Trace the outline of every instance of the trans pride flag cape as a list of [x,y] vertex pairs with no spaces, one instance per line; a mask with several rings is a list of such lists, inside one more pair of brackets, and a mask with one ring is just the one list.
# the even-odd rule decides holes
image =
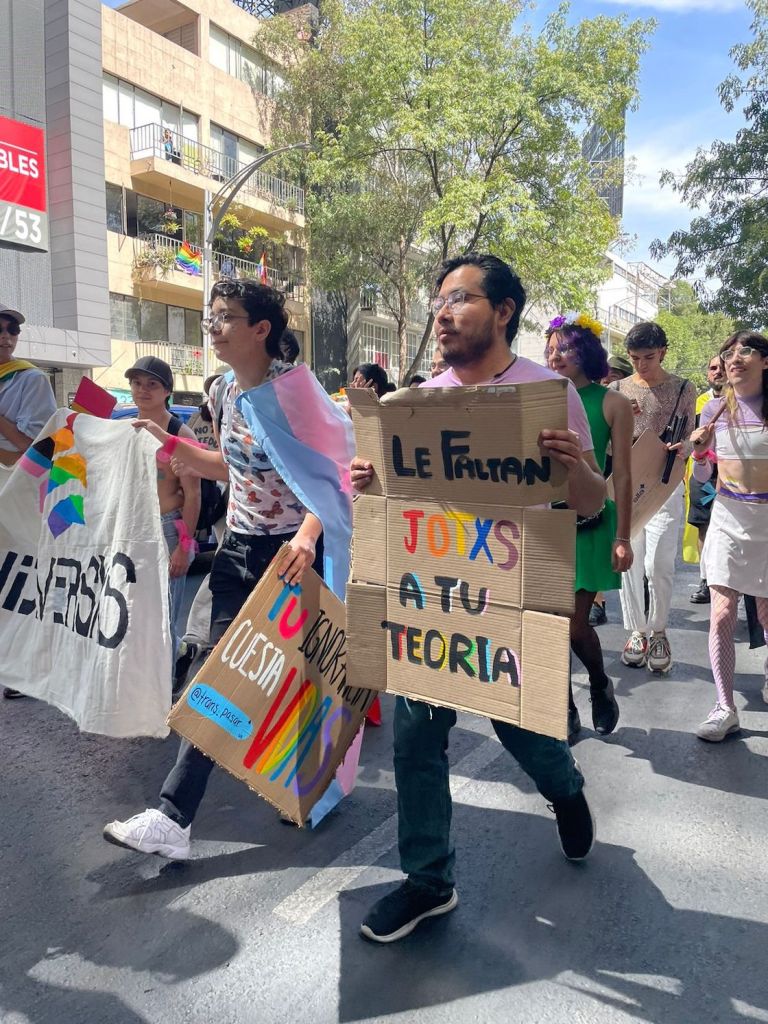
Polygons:
[[[354,453],[354,437],[350,417],[329,398],[307,366],[302,364],[276,378],[239,395],[235,404],[245,419],[254,439],[262,448],[286,484],[299,499],[323,524],[324,581],[343,602],[349,571],[349,560],[352,531],[352,492],[348,468]],[[231,381],[234,375],[230,370],[225,379]]]
[[[343,601],[349,572],[352,529],[352,491],[348,468],[355,451],[352,421],[343,408],[331,400],[306,365],[302,364],[272,380],[241,394],[235,402],[247,423],[255,440],[262,448],[281,477],[299,499],[323,524],[324,578],[330,589]],[[310,812],[310,825],[315,826],[353,789],[362,738],[362,726],[335,777]],[[229,381],[234,377],[231,370],[226,376]]]

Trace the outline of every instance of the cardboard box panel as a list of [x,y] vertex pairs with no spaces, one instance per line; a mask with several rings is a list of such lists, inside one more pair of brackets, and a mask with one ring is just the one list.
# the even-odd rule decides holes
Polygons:
[[521,693],[520,724],[522,728],[563,739],[567,738],[568,689],[562,685],[562,679],[570,674],[570,624],[568,619],[527,610],[523,615],[523,633],[522,654],[523,674]]
[[[664,485],[661,481],[668,454],[666,447],[657,435],[646,429],[634,443],[631,452],[632,496],[632,514],[630,536],[634,538],[660,509],[683,480],[685,468],[683,459],[676,459],[668,483]],[[613,475],[607,481],[609,498],[615,496]]]
[[[385,493],[390,497],[429,498],[459,502],[524,506],[565,499],[567,471],[537,445],[541,429],[567,429],[566,380],[550,380],[527,384],[477,388],[405,389],[379,400],[371,391],[351,389],[349,395],[358,453],[373,463],[376,477],[370,493]],[[378,412],[379,440],[374,439],[372,412]]]
[[386,587],[364,583],[349,583],[347,589],[347,636],[348,644],[347,669],[350,682],[354,685],[363,684],[371,690],[382,691],[387,689],[387,636],[382,624],[387,618]]
[[387,500],[382,496],[377,496],[366,493],[356,496],[353,503],[353,534],[351,578],[385,586],[387,570],[387,529],[386,525],[387,509]]
[[356,735],[375,694],[347,679],[347,644],[345,607],[311,569],[305,574],[300,586],[289,587],[278,578],[274,560],[242,609],[169,715],[168,725],[298,824],[304,823],[317,799],[323,794]]
[[576,514],[569,510],[546,510],[529,508],[525,510],[523,518],[523,534],[524,538],[522,580],[522,605],[529,609],[571,616],[574,610]]
[[[527,484],[456,473],[455,451],[445,463],[445,429],[469,439],[472,457],[487,469],[501,438],[511,437],[523,461],[534,450],[541,428],[567,425],[565,381],[547,381],[540,384],[493,388],[403,391],[380,403],[370,392],[352,393],[353,421],[373,462],[372,415],[377,418],[381,439],[376,477],[384,495],[370,494],[356,501],[353,580],[347,591],[351,673],[369,686],[430,703],[472,712],[517,725],[525,718],[526,727],[558,738],[566,735],[569,668],[569,621],[574,601],[575,513],[529,507],[564,495],[565,488],[551,479]],[[443,475],[433,473],[435,452]]]

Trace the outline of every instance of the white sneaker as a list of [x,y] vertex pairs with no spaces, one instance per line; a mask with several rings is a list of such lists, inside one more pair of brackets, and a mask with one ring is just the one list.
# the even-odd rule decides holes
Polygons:
[[719,742],[732,732],[739,731],[740,725],[737,712],[733,709],[716,704],[706,720],[699,727],[696,732],[697,737],[710,742]]
[[157,809],[148,809],[123,822],[115,820],[104,826],[103,837],[107,842],[143,853],[154,854],[173,860],[185,860],[189,858],[191,826],[184,828]]
[[646,636],[642,633],[638,631],[633,631],[626,643],[620,660],[627,666],[641,668],[646,662],[648,651],[648,642]]
[[657,673],[665,674],[670,671],[672,664],[671,647],[666,634],[654,634],[650,639],[648,652],[647,665],[650,671]]

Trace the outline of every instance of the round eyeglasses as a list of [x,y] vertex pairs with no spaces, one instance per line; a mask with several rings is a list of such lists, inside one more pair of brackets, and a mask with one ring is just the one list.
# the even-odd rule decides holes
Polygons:
[[487,296],[479,293],[473,293],[463,290],[456,290],[451,292],[446,296],[438,296],[433,299],[431,306],[433,314],[436,315],[445,307],[452,313],[461,311],[467,299],[472,297],[483,298],[487,298]]
[[740,346],[742,347],[729,349],[722,353],[721,358],[724,363],[730,363],[738,356],[748,358],[756,354],[763,355],[760,350],[752,346]]
[[238,315],[227,313],[218,313],[211,317],[202,320],[200,325],[202,333],[209,333],[221,330],[225,324],[237,319],[249,319],[248,315]]

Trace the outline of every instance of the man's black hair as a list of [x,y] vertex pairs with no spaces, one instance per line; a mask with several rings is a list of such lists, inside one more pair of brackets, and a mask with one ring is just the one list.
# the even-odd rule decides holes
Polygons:
[[632,326],[625,337],[625,346],[627,351],[635,351],[641,349],[657,349],[666,348],[668,344],[666,333],[659,324],[649,321],[643,321]]
[[290,363],[294,363],[300,353],[300,344],[295,334],[290,328],[286,328],[281,336],[280,341],[281,356],[284,361]]
[[262,320],[270,321],[270,331],[266,339],[266,352],[273,358],[281,358],[280,339],[287,326],[288,318],[284,308],[284,296],[277,290],[254,279],[245,278],[236,280],[222,279],[214,284],[211,291],[211,306],[216,298],[234,299],[240,301],[248,316],[250,326]]
[[506,299],[513,299],[515,310],[506,327],[506,340],[510,346],[518,331],[521,316],[526,300],[526,293],[520,279],[506,262],[493,255],[471,252],[445,261],[439,269],[436,281],[436,292],[440,289],[446,276],[463,266],[476,266],[483,272],[483,286],[486,295],[493,306],[499,308]]

